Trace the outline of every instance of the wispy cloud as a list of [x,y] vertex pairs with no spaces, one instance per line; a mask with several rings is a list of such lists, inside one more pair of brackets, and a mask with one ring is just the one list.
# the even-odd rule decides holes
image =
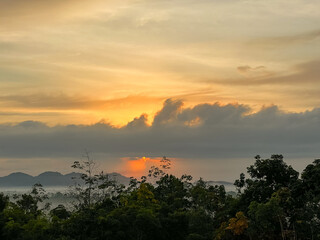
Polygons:
[[306,84],[312,84],[312,88],[319,88],[320,86],[318,85],[319,81],[320,71],[320,60],[313,60],[315,61],[306,62],[298,64],[286,71],[281,72],[271,71],[267,71],[265,66],[261,66],[255,67],[251,67],[247,65],[237,67],[237,69],[241,74],[245,74],[248,78],[218,79],[208,80],[208,82],[221,84],[226,85],[230,84],[233,85],[243,85],[247,86],[262,85],[271,85],[275,86],[282,85],[292,85],[297,86],[301,85],[306,86]]
[[40,26],[45,23],[56,23],[64,19],[68,19],[85,15],[89,13],[93,10],[99,8],[100,4],[107,1],[96,0],[92,1],[78,0],[71,0],[67,1],[59,0],[49,0],[45,1],[37,0],[30,0],[26,1],[22,0],[0,0],[0,20],[2,23],[0,29],[7,31],[14,29],[22,31],[29,28],[31,25],[36,26]]
[[32,94],[30,95],[14,95],[0,96],[0,105],[5,106],[12,108],[17,107],[28,109],[45,109],[68,110],[80,110],[93,109],[97,110],[120,107],[118,105],[129,105],[133,106],[136,104],[142,103],[146,101],[160,101],[163,99],[160,97],[152,97],[136,95],[137,96],[129,96],[122,98],[105,100],[101,99],[94,99],[89,97],[83,96],[72,96],[64,94]]
[[320,30],[318,29],[313,31],[298,33],[298,34],[283,36],[271,37],[267,37],[253,40],[248,43],[251,44],[257,45],[261,47],[272,47],[279,48],[283,47],[297,44],[301,44],[319,40],[320,36]]

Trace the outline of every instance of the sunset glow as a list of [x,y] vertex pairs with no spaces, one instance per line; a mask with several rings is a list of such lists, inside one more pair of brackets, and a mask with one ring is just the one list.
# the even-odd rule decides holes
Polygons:
[[139,158],[122,158],[123,164],[121,172],[125,175],[128,176],[133,176],[139,178],[144,175],[147,175],[149,170],[151,166],[160,166],[160,162],[161,158],[156,158],[143,157]]
[[0,175],[17,168],[35,173],[39,171],[33,165],[46,169],[55,161],[62,164],[52,164],[65,171],[73,161],[81,157],[82,149],[89,149],[106,169],[116,169],[128,175],[140,176],[163,155],[173,159],[183,159],[186,170],[214,172],[223,175],[217,166],[234,171],[244,165],[241,161],[233,162],[234,158],[248,159],[257,154],[284,153],[297,160],[304,157],[318,158],[319,140],[315,135],[320,125],[320,29],[320,0],[270,0],[266,1],[246,0],[173,0],[167,1],[145,0],[67,0],[0,0],[0,162],[9,162],[0,169]]
[[[63,2],[48,1],[41,3],[36,0],[32,0],[27,3],[6,1],[0,1],[0,21],[4,23],[0,27],[0,70],[1,74],[0,89],[0,106],[2,114],[0,122],[18,122],[32,119],[50,124],[92,124],[102,119],[116,126],[122,126],[143,113],[149,114],[149,124],[166,99],[182,99],[187,108],[202,103],[234,103],[246,104],[257,110],[266,105],[276,104],[286,111],[303,111],[319,105],[319,98],[314,97],[320,89],[317,71],[319,51],[319,14],[315,11],[317,3],[313,1],[297,1],[290,3],[290,15],[283,5],[287,6],[287,1],[200,1],[189,1],[181,6],[180,1],[106,1],[96,0],[88,2],[84,0]],[[14,8],[19,16],[11,14]],[[304,96],[298,100],[296,96]]]
[[[195,240],[260,239],[320,239],[320,74],[320,0],[79,0],[0,0],[0,240],[33,239]],[[27,193],[19,194],[19,187],[30,187]],[[52,187],[55,192],[45,190]]]

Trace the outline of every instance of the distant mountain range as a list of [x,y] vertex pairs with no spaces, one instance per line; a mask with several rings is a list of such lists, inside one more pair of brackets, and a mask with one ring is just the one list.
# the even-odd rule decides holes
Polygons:
[[225,186],[232,185],[233,187],[233,183],[225,181],[207,181],[205,182],[209,185],[223,185]]
[[[59,186],[69,186],[75,183],[76,179],[80,179],[80,173],[76,173],[74,172],[64,175],[58,172],[47,171],[37,176],[32,176],[25,173],[19,172],[13,173],[7,176],[0,177],[0,187],[30,187],[35,184],[38,183],[42,184],[44,187]],[[126,185],[128,185],[130,181],[130,178],[124,176],[118,173],[109,173],[108,176],[119,183]],[[207,184],[212,185],[216,185],[233,186],[233,184],[229,182],[223,181],[207,181]]]
[[[44,187],[55,186],[69,186],[74,184],[76,180],[80,178],[80,173],[76,173],[74,172],[64,175],[58,172],[52,172],[48,171],[41,174],[37,176],[33,176],[20,172],[13,173],[7,176],[0,177],[0,187],[30,187],[35,184],[38,183],[42,184]],[[107,175],[112,179],[116,180],[119,183],[127,185],[130,181],[130,178],[124,176],[118,173],[111,173]]]

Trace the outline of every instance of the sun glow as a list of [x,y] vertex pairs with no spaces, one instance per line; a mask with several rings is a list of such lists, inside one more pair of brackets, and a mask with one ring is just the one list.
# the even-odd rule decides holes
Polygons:
[[145,157],[135,160],[128,161],[128,166],[131,171],[136,172],[142,171],[146,169],[146,165],[147,159],[148,158]]
[[145,157],[129,158],[122,158],[123,162],[123,166],[120,168],[124,169],[121,171],[124,175],[129,176],[140,177],[143,175],[147,174],[148,168],[149,170],[151,166],[159,166],[160,164],[160,160],[163,158],[153,158],[147,157],[143,156]]

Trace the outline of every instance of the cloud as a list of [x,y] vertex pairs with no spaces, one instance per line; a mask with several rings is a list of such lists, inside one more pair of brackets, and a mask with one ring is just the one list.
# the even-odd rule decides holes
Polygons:
[[5,30],[9,30],[18,29],[23,30],[31,25],[42,25],[43,23],[56,22],[62,19],[71,18],[76,16],[87,15],[90,10],[98,8],[103,1],[101,0],[88,1],[82,0],[70,0],[66,1],[62,0],[48,0],[44,1],[40,0],[30,0],[26,1],[22,0],[0,0],[0,22],[2,22],[0,29]]
[[60,93],[61,94],[48,94],[34,93],[36,94],[24,95],[0,95],[0,105],[7,107],[17,108],[36,109],[55,109],[57,110],[62,109],[69,110],[86,109],[103,109],[119,107],[119,105],[132,105],[139,104],[146,101],[160,101],[164,98],[158,97],[152,97],[136,95],[133,95],[121,98],[109,99],[97,99],[92,97],[88,97],[83,95],[68,95]]
[[134,120],[130,121],[126,126],[126,128],[131,129],[139,129],[148,127],[147,120],[148,116],[146,114],[142,114],[139,118],[134,118]]
[[1,111],[0,114],[0,116],[23,116],[27,117],[42,116],[49,116],[54,117],[59,115],[62,113],[56,112],[22,112],[6,111]]
[[238,66],[237,69],[240,74],[248,78],[260,78],[258,79],[269,77],[275,74],[270,71],[264,66],[262,66],[252,67],[248,65],[244,65],[242,66]]
[[286,86],[292,85],[297,86],[301,85],[312,84],[312,89],[319,88],[320,64],[320,60],[316,59],[311,61],[301,63],[295,65],[290,69],[286,71],[278,72],[267,71],[265,66],[252,67],[245,65],[237,67],[237,70],[249,78],[217,79],[206,81],[208,82],[217,83],[223,85],[242,85],[246,86],[251,85],[251,86],[258,85],[272,85],[277,86],[281,85]]
[[[116,3],[108,1],[101,8],[99,0],[90,1],[78,0],[63,1],[17,0],[0,0],[0,22],[5,22],[0,26],[1,44],[0,69],[1,75],[0,92],[3,110],[17,112],[16,108],[66,111],[74,110],[76,115],[78,110],[104,109],[104,101],[115,97],[119,98],[134,94],[154,96],[165,96],[161,100],[208,87],[210,81],[210,88],[215,89],[213,94],[194,96],[191,104],[219,101],[227,102],[238,101],[252,105],[273,103],[294,108],[291,100],[273,101],[279,96],[286,96],[291,81],[283,81],[287,87],[274,96],[283,79],[273,79],[280,77],[289,77],[303,70],[291,66],[298,61],[309,61],[318,56],[316,46],[311,45],[309,40],[289,53],[282,49],[272,50],[247,46],[247,42],[258,37],[295,36],[297,32],[306,31],[306,39],[317,40],[317,31],[310,31],[318,21],[319,14],[309,14],[309,10],[315,11],[316,1],[307,4],[298,1],[288,5],[285,0],[269,3],[253,1],[138,1],[132,0]],[[98,116],[86,121],[90,122],[97,121],[101,118],[118,119],[120,114],[108,117],[109,112],[102,117],[99,111]],[[131,120],[143,112],[151,114],[151,110],[140,110],[129,116]],[[260,85],[274,85],[273,89],[266,93],[266,88],[261,89]],[[310,108],[309,101],[300,108]],[[50,122],[73,122],[55,119]],[[185,97],[186,104],[190,103],[191,97]],[[48,119],[30,118],[42,122]],[[22,117],[16,118],[11,121],[22,121]],[[304,98],[300,102],[307,102],[309,98]],[[282,6],[291,7],[289,12]],[[265,102],[260,100],[257,104],[257,98],[263,98]],[[44,26],[49,21],[55,23]],[[28,29],[31,24],[36,29]],[[44,93],[46,91],[53,93],[52,95]],[[21,30],[15,31],[16,25]],[[257,68],[265,65],[265,69]],[[10,105],[16,109],[8,109]],[[106,108],[111,105],[106,102]],[[239,66],[238,71],[234,69]]]
[[[165,155],[178,158],[223,158],[252,156],[259,153],[289,153],[296,156],[314,156],[319,155],[320,139],[319,135],[320,127],[320,112],[318,108],[300,113],[287,113],[282,111],[276,106],[266,107],[255,113],[250,113],[251,109],[245,105],[200,104],[190,108],[182,108],[182,102],[169,99],[165,102],[163,107],[157,114],[151,126],[146,125],[146,114],[136,119],[121,128],[116,128],[106,123],[101,122],[93,125],[71,125],[50,127],[42,123],[30,121],[17,124],[0,124],[0,158],[64,158],[77,156],[85,147],[98,154],[108,154],[115,157],[158,156]],[[186,124],[198,118],[198,124],[194,125]]]
[[241,73],[248,73],[246,72],[261,70],[265,69],[265,67],[263,66],[251,67],[247,65],[243,65],[245,66],[241,66],[237,67],[237,70]]
[[162,110],[158,112],[157,113],[154,118],[153,125],[152,123],[153,126],[166,125],[170,124],[170,122],[173,122],[177,117],[183,105],[182,101],[178,100],[174,101],[171,99],[167,99],[164,103]]
[[257,82],[257,83],[264,84],[274,84],[278,85],[285,84],[292,84],[299,85],[312,84],[314,88],[315,87],[319,87],[320,69],[320,60],[313,60],[315,61],[311,61],[299,64],[295,66],[291,74],[286,75],[282,76],[274,76],[268,77]]
[[320,36],[320,30],[318,29],[316,30],[291,35],[274,37],[268,37],[260,39],[256,39],[249,42],[249,44],[252,44],[260,46],[277,47],[282,47],[286,46],[299,44],[309,42],[316,40],[318,40]]

